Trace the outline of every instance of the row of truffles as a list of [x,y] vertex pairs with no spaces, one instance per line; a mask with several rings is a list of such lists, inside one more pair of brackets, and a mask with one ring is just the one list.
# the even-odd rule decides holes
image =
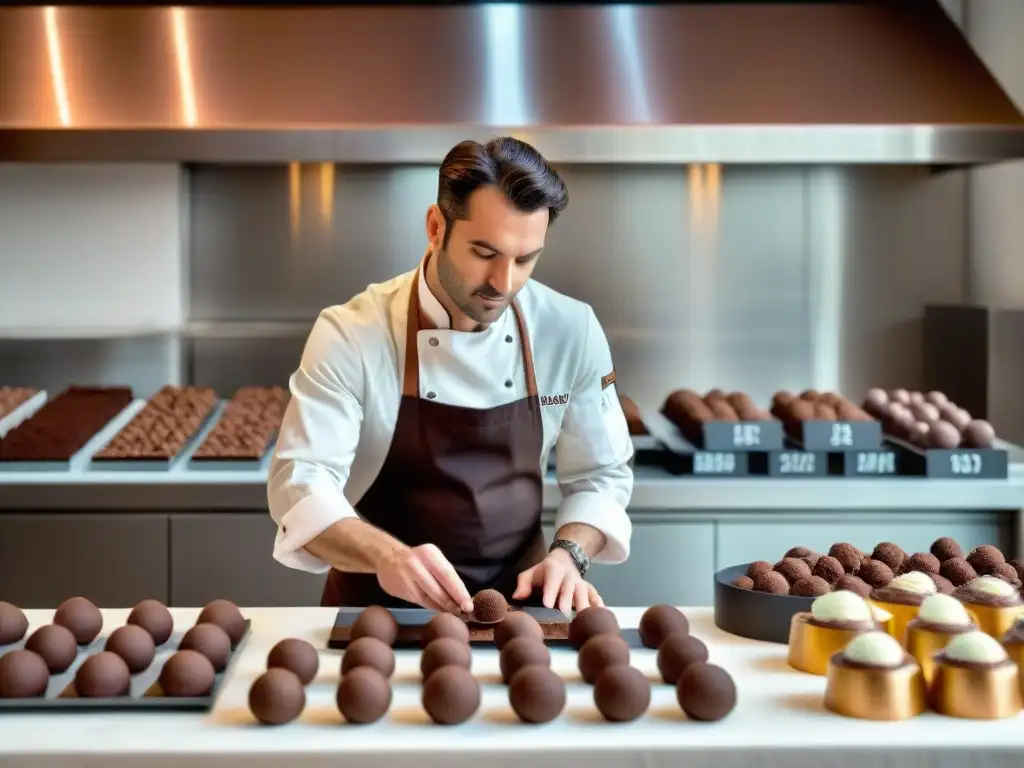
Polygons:
[[0,419],[4,418],[12,413],[37,394],[39,390],[35,388],[27,387],[0,386]]
[[0,461],[69,461],[100,430],[132,402],[132,390],[126,387],[71,387],[46,403],[36,412],[0,439]]
[[940,593],[949,594],[980,576],[993,576],[1009,583],[1017,590],[1021,588],[1024,575],[1024,559],[1007,562],[1001,551],[994,546],[982,545],[966,554],[953,538],[943,537],[932,543],[929,552],[908,553],[892,542],[881,542],[868,554],[849,542],[834,543],[824,556],[804,546],[790,548],[778,562],[756,561],[749,566],[745,575],[734,582],[734,586],[773,594],[815,597],[834,591],[849,590],[866,598],[874,589],[885,587],[899,575],[911,572],[926,574]]
[[263,457],[280,428],[289,397],[287,390],[280,387],[245,387],[238,390],[227,405],[221,418],[193,455],[193,461],[246,460],[258,460]]
[[[12,650],[0,657],[0,698],[34,698],[46,696],[51,676],[62,674],[72,667],[80,655],[86,656],[75,672],[73,694],[83,698],[113,698],[129,695],[132,676],[145,672],[154,663],[157,649],[169,643],[174,630],[173,616],[159,600],[143,600],[132,609],[125,624],[110,632],[100,652],[90,648],[103,631],[102,612],[89,599],[78,596],[64,601],[55,611],[52,623],[38,628],[28,636],[23,648]],[[158,676],[159,695],[176,698],[206,696],[213,689],[217,673],[225,671],[233,650],[244,637],[246,626],[238,607],[226,600],[216,600],[204,607],[195,624],[186,631],[173,654],[163,663]],[[25,639],[28,631],[28,620],[20,609],[9,603],[0,602],[0,645],[13,645]]]
[[641,413],[639,408],[633,400],[627,396],[620,394],[618,398],[626,420],[630,435],[639,436],[650,434],[643,421]]
[[819,392],[809,388],[797,395],[785,390],[778,391],[772,397],[770,413],[781,422],[785,430],[790,436],[800,438],[800,423],[810,421],[873,421],[872,417],[862,409],[841,395],[831,392]]
[[713,389],[703,396],[691,390],[684,389],[671,392],[662,407],[662,414],[677,427],[688,440],[699,443],[702,438],[702,425],[715,421],[735,422],[744,421],[763,421],[771,418],[770,414],[757,406],[749,396],[741,392],[726,393],[719,389]]
[[954,449],[959,447],[981,449],[993,447],[996,435],[993,426],[987,421],[973,418],[969,412],[950,401],[944,393],[936,391],[925,393],[903,389],[885,390],[875,388],[867,393],[863,406],[865,410],[882,422],[886,433],[906,441],[920,448]]
[[217,402],[217,395],[213,389],[206,387],[193,387],[165,386],[147,402],[143,408],[110,442],[107,446],[93,457],[95,461],[122,460],[169,460],[175,458],[202,426],[213,410]]

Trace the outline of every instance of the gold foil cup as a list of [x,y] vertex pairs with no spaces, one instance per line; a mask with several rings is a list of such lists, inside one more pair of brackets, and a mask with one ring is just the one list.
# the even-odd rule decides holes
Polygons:
[[960,633],[954,633],[938,632],[932,629],[911,623],[907,631],[907,650],[917,661],[920,666],[926,685],[931,685],[934,678],[936,665],[934,656],[943,650],[950,641]]
[[838,714],[853,718],[881,721],[904,720],[918,715],[926,710],[927,700],[926,686],[919,665],[909,657],[902,666],[895,668],[873,668],[837,663],[842,654],[837,654],[829,661],[825,700],[826,708]]
[[876,604],[868,602],[876,621],[879,623],[881,631],[885,632],[892,637],[895,630],[894,625],[895,620],[893,614]]
[[935,676],[929,688],[929,704],[935,711],[947,716],[971,719],[999,719],[1013,717],[1021,711],[1022,705],[1018,668],[1011,660],[995,666],[963,666],[945,661],[941,655],[936,658]]
[[885,631],[906,647],[906,628],[917,615],[920,606],[888,602],[868,598],[871,604],[889,613],[892,618],[887,622],[882,622]]
[[1004,641],[1003,646],[1012,662],[1018,666],[1019,680],[1022,692],[1022,696],[1024,696],[1024,674],[1021,674],[1020,670],[1024,669],[1024,644],[1017,642],[1005,643]]
[[825,676],[828,670],[829,661],[832,655],[840,651],[856,636],[871,629],[858,628],[853,629],[824,626],[811,623],[812,614],[808,612],[795,614],[791,621],[788,650],[788,662],[791,667],[810,674]]
[[980,630],[1001,642],[1006,633],[1024,613],[1024,605],[1004,606],[996,606],[963,602],[965,608]]

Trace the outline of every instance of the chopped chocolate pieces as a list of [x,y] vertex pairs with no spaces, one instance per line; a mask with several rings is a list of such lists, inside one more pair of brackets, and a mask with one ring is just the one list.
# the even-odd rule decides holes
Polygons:
[[258,460],[263,456],[280,427],[288,399],[287,391],[279,387],[246,387],[238,391],[227,406],[223,415],[214,428],[194,454],[192,459],[211,461],[231,459],[236,460]]
[[199,430],[217,403],[216,393],[211,388],[166,386],[150,399],[145,406],[113,439],[106,447],[95,456],[94,460],[170,460],[177,456],[191,437]]

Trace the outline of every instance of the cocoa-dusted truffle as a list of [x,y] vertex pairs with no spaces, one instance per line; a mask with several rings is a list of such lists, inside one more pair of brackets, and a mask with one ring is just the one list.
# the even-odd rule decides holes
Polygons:
[[140,673],[149,667],[155,656],[155,644],[150,634],[140,626],[126,624],[116,629],[108,638],[104,650],[114,653],[124,660],[131,674]]
[[1024,559],[1015,559],[1008,562],[1016,571],[1018,575],[1018,578],[1024,581]]
[[964,444],[973,448],[992,448],[995,438],[995,430],[989,422],[982,420],[972,420],[964,427],[962,436]]
[[871,558],[877,561],[884,563],[890,570],[894,574],[899,571],[907,555],[902,548],[891,542],[882,542],[877,545],[872,553]]
[[964,554],[962,549],[958,543],[951,537],[942,537],[933,542],[930,548],[930,553],[936,557],[941,562],[954,558],[963,558]]
[[734,586],[743,589],[749,590],[753,589],[754,585],[753,579],[747,576],[743,576],[736,579],[732,584]]
[[[479,708],[481,700],[480,685],[467,668],[449,664],[438,669],[424,682],[422,693],[422,704],[428,715],[438,724],[449,725],[461,723],[473,716]],[[444,639],[433,642],[440,642]]]
[[500,651],[513,637],[526,636],[542,641],[544,637],[543,629],[537,620],[527,613],[520,611],[516,611],[507,614],[505,618],[493,629],[494,645]]
[[174,622],[169,610],[160,602],[154,599],[146,599],[135,605],[128,617],[127,624],[140,626],[149,634],[157,647],[167,642],[173,632]]
[[676,690],[678,703],[687,716],[693,720],[706,721],[718,721],[727,716],[735,707],[737,696],[735,683],[727,671],[720,667],[706,663],[697,663],[689,666],[678,679]]
[[893,571],[883,562],[876,560],[869,560],[861,566],[858,574],[861,579],[871,587],[882,587],[889,583],[893,578]]
[[810,576],[801,579],[794,583],[789,591],[791,595],[810,597],[816,597],[827,593],[831,591],[831,585],[821,577]]
[[865,581],[857,576],[851,575],[845,575],[836,582],[835,591],[850,591],[862,597],[868,597],[873,588],[865,582]]
[[750,564],[745,575],[753,579],[754,579],[759,572],[769,572],[773,570],[773,564],[767,561],[759,560]]
[[670,684],[675,684],[681,675],[691,664],[707,661],[709,655],[708,650],[704,643],[695,637],[687,635],[675,635],[666,639],[658,650],[657,657],[657,665],[664,682]]
[[514,674],[524,667],[532,665],[550,666],[551,660],[550,652],[543,642],[528,636],[523,636],[510,640],[500,652],[499,662],[502,681],[508,683]]
[[495,589],[485,589],[473,596],[473,620],[479,623],[495,623],[501,621],[508,610],[508,604],[504,596]]
[[424,627],[421,637],[421,644],[424,648],[432,641],[441,637],[449,637],[464,643],[468,643],[470,638],[468,626],[463,620],[451,613],[443,612],[436,615]]
[[439,669],[446,666],[457,666],[469,670],[471,666],[471,651],[469,646],[451,638],[440,638],[431,642],[422,652],[420,666],[422,676],[426,681]]
[[934,554],[919,552],[908,557],[904,564],[903,570],[906,572],[912,572],[917,571],[930,574],[939,574],[941,564],[939,560]]
[[564,681],[547,666],[524,666],[510,679],[508,693],[510,706],[520,719],[529,723],[543,723],[550,722],[562,712],[566,703],[566,689]]
[[129,692],[130,680],[130,671],[125,661],[115,653],[103,651],[88,657],[77,670],[75,676],[75,691],[80,698],[110,698],[122,696]]
[[392,690],[388,680],[377,670],[367,665],[352,670],[342,678],[336,693],[336,702],[339,710],[349,723],[365,724],[377,721],[389,710],[392,699]]
[[97,637],[103,626],[103,619],[100,610],[89,600],[81,596],[69,598],[59,605],[54,615],[53,623],[63,626],[71,631],[79,645],[88,645]]
[[800,559],[796,558],[785,558],[774,566],[774,570],[782,575],[790,585],[803,578],[811,576],[811,570],[807,563]]
[[753,584],[754,590],[774,594],[785,595],[789,593],[789,585],[784,576],[774,571],[761,571],[756,574],[753,579]]
[[827,555],[820,557],[812,572],[812,575],[822,579],[830,585],[834,586],[845,573],[845,570],[840,562],[835,558]]
[[568,641],[573,648],[578,651],[590,639],[598,634],[619,632],[619,626],[615,614],[607,608],[598,606],[589,606],[575,615],[568,628]]
[[807,547],[799,546],[790,548],[784,555],[782,559],[789,558],[794,558],[803,559],[815,553]]
[[842,566],[847,574],[856,575],[864,555],[853,545],[849,543],[836,543],[830,548],[828,555],[836,559]]
[[21,641],[27,633],[29,624],[27,618],[22,610],[9,602],[0,601],[0,646],[12,644]]
[[361,611],[352,626],[350,633],[350,642],[366,637],[376,638],[389,647],[394,645],[398,632],[398,624],[391,612],[379,605],[368,607]]
[[675,606],[660,604],[648,608],[642,616],[639,624],[638,631],[641,641],[646,647],[657,649],[666,638],[675,634],[689,634],[689,623],[685,616]]
[[248,699],[249,707],[256,720],[265,725],[280,725],[296,719],[302,712],[306,703],[306,694],[305,689],[298,677],[292,671],[282,668],[273,668],[268,670],[254,681],[250,689]]
[[606,720],[617,722],[628,722],[636,719],[645,713],[650,705],[651,695],[651,686],[646,677],[634,667],[623,665],[614,665],[605,668],[594,683],[593,693],[595,706]]
[[244,618],[236,605],[230,601],[218,599],[206,605],[201,612],[196,622],[197,624],[206,622],[216,624],[223,629],[231,641],[232,647],[237,646],[244,636],[246,627]]
[[993,567],[990,574],[1007,582],[1019,588],[1022,583],[1016,570],[1013,566],[1008,563],[1002,563]]
[[940,568],[940,574],[947,579],[955,586],[959,587],[978,577],[973,567],[966,560],[961,557],[954,557],[942,561]]
[[[391,677],[395,668],[395,654],[391,647],[378,638],[371,636],[364,636],[354,641],[350,642],[343,653],[341,668],[342,675],[346,674],[351,670],[361,666],[370,666],[376,669],[387,678]],[[443,641],[463,645],[449,638],[434,641],[431,645]]]
[[165,696],[178,698],[206,696],[214,686],[215,674],[212,663],[200,652],[188,650],[179,650],[166,661],[160,673],[159,680],[160,686]]
[[939,574],[928,574],[936,586],[938,593],[948,595],[952,595],[956,588],[947,578]]
[[192,650],[201,653],[210,661],[216,672],[222,672],[226,668],[231,649],[230,639],[225,631],[215,624],[205,622],[193,626],[186,632],[179,645],[177,650]]
[[977,574],[982,575],[989,575],[996,566],[1005,563],[1005,559],[1001,551],[994,546],[986,545],[981,545],[972,550],[968,555],[966,559],[969,564],[973,567]]
[[39,697],[45,694],[49,680],[49,672],[46,662],[37,654],[28,650],[20,649],[8,652],[0,658],[0,698],[10,699]]
[[53,624],[41,627],[31,634],[25,645],[25,649],[34,652],[44,659],[51,674],[58,674],[67,670],[77,658],[78,646],[74,635],[65,627]]
[[315,648],[307,641],[296,638],[287,638],[278,642],[269,652],[267,660],[267,668],[281,667],[292,670],[304,685],[311,683],[316,676],[319,668],[319,657]]
[[629,644],[618,634],[607,633],[591,637],[580,651],[577,658],[579,670],[584,681],[592,685],[606,667],[619,664],[628,664],[630,657]]

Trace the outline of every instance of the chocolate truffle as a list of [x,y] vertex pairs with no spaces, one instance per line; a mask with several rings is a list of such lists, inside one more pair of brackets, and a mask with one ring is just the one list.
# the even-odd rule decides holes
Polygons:
[[925,396],[925,401],[938,406],[946,405],[949,401],[947,396],[943,393],[939,391],[930,391]]
[[789,584],[791,585],[800,579],[811,576],[811,570],[807,563],[800,559],[796,558],[785,558],[774,566],[774,570],[784,576]]
[[65,627],[58,625],[46,625],[33,632],[26,643],[25,649],[34,652],[44,659],[51,674],[58,674],[67,670],[77,658],[78,646],[74,635]]
[[884,390],[877,388],[873,388],[867,392],[864,402],[864,408],[870,412],[876,412],[890,401],[888,395]]
[[995,438],[995,430],[989,422],[982,420],[971,420],[963,429],[963,441],[966,446],[974,448],[992,448]]
[[871,558],[877,561],[884,563],[889,568],[892,573],[898,572],[902,565],[906,557],[904,550],[897,545],[891,542],[882,542],[877,545],[873,551]]
[[97,637],[103,626],[103,620],[101,612],[92,602],[83,597],[72,597],[60,604],[55,612],[53,623],[63,626],[71,631],[79,645],[88,645]]
[[675,634],[689,634],[689,623],[683,613],[673,606],[662,604],[649,607],[642,616],[639,624],[638,631],[641,641],[646,647],[657,649],[666,638]]
[[390,707],[392,699],[392,690],[388,680],[377,670],[367,665],[352,670],[342,678],[337,690],[336,701],[339,710],[348,722],[359,724],[375,722],[385,715]]
[[628,643],[617,633],[607,633],[591,637],[580,650],[577,660],[579,670],[584,681],[593,685],[606,667],[623,664],[628,665],[630,657],[630,651]]
[[563,711],[566,703],[566,689],[564,681],[547,666],[524,666],[510,679],[508,693],[510,705],[518,717],[526,723],[545,723],[551,721]]
[[125,661],[115,653],[103,651],[88,657],[77,670],[75,676],[75,691],[80,698],[112,698],[128,694],[130,685],[130,671]]
[[222,672],[226,668],[231,649],[230,639],[225,631],[213,623],[204,622],[193,626],[186,632],[179,645],[177,650],[191,650],[201,653],[210,661],[216,672]]
[[634,720],[644,714],[650,705],[651,695],[651,686],[646,677],[638,669],[625,665],[616,665],[605,668],[595,682],[593,690],[595,706],[606,720],[617,722],[626,722]]
[[858,576],[850,575],[845,575],[838,580],[835,587],[836,591],[850,591],[862,597],[868,597],[873,588]]
[[507,614],[505,618],[493,629],[494,645],[500,651],[513,637],[525,636],[532,637],[538,640],[543,640],[544,636],[543,629],[537,620],[527,613],[520,611],[516,611]]
[[930,447],[938,449],[952,449],[957,447],[960,443],[960,433],[956,426],[946,421],[938,421],[931,424],[929,435],[929,439]]
[[[390,678],[395,668],[395,654],[391,647],[376,637],[370,636],[364,636],[349,643],[342,656],[341,673],[343,675],[360,666],[369,666],[375,668],[386,678]],[[461,646],[466,646],[449,638],[434,641],[435,642],[451,642]]]
[[570,623],[568,630],[568,641],[573,648],[578,651],[590,639],[598,634],[619,632],[619,626],[615,614],[606,607],[591,606],[579,612]]
[[508,604],[504,596],[495,589],[485,589],[473,596],[473,620],[479,623],[498,623],[508,611]]
[[21,609],[8,602],[0,601],[0,646],[11,644],[21,641],[27,632],[29,624],[27,618]]
[[830,585],[834,586],[845,573],[843,566],[836,558],[827,555],[821,557],[816,564],[812,572],[813,576],[819,577],[824,580]]
[[421,674],[426,681],[439,669],[446,666],[457,666],[469,670],[471,666],[471,650],[469,646],[452,638],[440,638],[431,642],[422,652],[420,664]]
[[1014,585],[1016,587],[1021,587],[1021,581],[1016,569],[1008,563],[1002,563],[997,565],[991,570],[990,575],[994,576]]
[[421,644],[424,648],[433,640],[443,637],[449,637],[464,643],[469,643],[470,636],[468,627],[463,620],[451,613],[443,612],[436,615],[424,627],[421,637]]
[[784,555],[784,558],[794,558],[803,559],[813,554],[813,551],[808,548],[800,546],[790,548]]
[[836,559],[843,567],[845,572],[852,575],[856,575],[863,558],[863,553],[853,545],[849,543],[836,543],[830,548],[828,555]]
[[44,695],[49,681],[49,673],[46,662],[37,654],[28,650],[20,649],[8,652],[0,658],[0,698],[10,699],[39,697]]
[[769,572],[773,570],[773,564],[766,561],[761,560],[752,562],[747,570],[746,575],[752,579],[754,579],[759,572]]
[[[479,684],[467,668],[449,664],[438,669],[424,682],[422,693],[422,705],[429,716],[438,724],[449,725],[461,723],[473,716],[479,708],[481,700],[481,692]],[[443,638],[433,643],[443,642]]]
[[718,721],[727,716],[735,706],[737,698],[735,683],[727,671],[720,667],[706,663],[697,663],[689,666],[680,677],[677,683],[676,692],[678,703],[689,718],[700,721]]
[[227,600],[219,599],[213,601],[205,606],[197,619],[196,624],[207,622],[220,626],[228,636],[233,647],[237,646],[244,636],[246,629],[245,619],[235,604]]
[[127,620],[127,624],[139,626],[149,633],[156,646],[164,645],[170,637],[174,626],[173,619],[168,609],[159,601],[152,599],[148,599],[140,602],[134,606]]
[[968,555],[966,559],[969,564],[973,567],[977,574],[982,575],[986,575],[990,574],[996,565],[1005,563],[1005,559],[1001,551],[995,547],[988,545],[982,545],[972,550]]
[[140,626],[132,625],[126,625],[116,629],[108,638],[104,649],[115,654],[124,660],[131,674],[140,673],[149,667],[155,656],[155,644],[150,634]]
[[690,635],[675,635],[666,639],[658,650],[657,657],[658,668],[665,683],[675,685],[680,676],[691,664],[707,661],[709,656],[708,649],[702,641]]
[[903,569],[906,572],[910,572],[917,571],[930,574],[939,574],[941,564],[938,558],[932,554],[920,552],[912,555],[905,561]]
[[1015,559],[1008,562],[1016,571],[1018,575],[1018,578],[1024,581],[1024,559]]
[[499,662],[502,681],[508,683],[514,674],[523,667],[533,665],[550,666],[551,660],[550,652],[543,642],[528,636],[511,639],[500,652]]
[[956,588],[948,579],[938,574],[934,574],[928,573],[930,577],[935,584],[939,594],[952,595]]
[[774,571],[760,571],[753,577],[753,586],[754,590],[773,594],[785,595],[789,593],[789,585],[784,576]]
[[170,697],[198,697],[207,695],[213,687],[215,680],[215,673],[212,663],[200,652],[189,650],[179,650],[165,662],[159,676],[160,685],[164,695]]
[[316,676],[319,668],[319,657],[315,648],[307,641],[296,638],[287,638],[278,642],[269,652],[267,660],[267,668],[281,667],[292,670],[304,685],[311,683]]
[[816,597],[827,593],[831,591],[831,585],[822,578],[814,576],[809,576],[801,579],[794,583],[789,591],[791,595],[810,597]]
[[752,590],[754,586],[754,583],[752,578],[746,576],[742,576],[735,580],[732,584],[734,586],[743,589]]
[[961,547],[955,540],[950,537],[942,537],[933,542],[930,548],[930,553],[936,557],[941,562],[954,558],[963,558],[964,553]]
[[964,559],[960,557],[954,557],[942,561],[940,568],[940,574],[947,579],[955,586],[959,587],[978,577],[977,574],[971,565]]
[[883,562],[876,560],[867,560],[861,567],[858,574],[861,579],[871,587],[882,587],[889,583],[893,578],[893,571]]
[[350,634],[350,642],[366,637],[376,638],[389,647],[393,645],[397,637],[398,631],[398,624],[391,612],[378,605],[366,607],[359,615],[352,626]]
[[292,671],[282,668],[272,668],[256,679],[250,689],[248,700],[250,710],[259,722],[266,725],[279,725],[292,721],[302,713],[306,703],[306,692],[301,682]]

